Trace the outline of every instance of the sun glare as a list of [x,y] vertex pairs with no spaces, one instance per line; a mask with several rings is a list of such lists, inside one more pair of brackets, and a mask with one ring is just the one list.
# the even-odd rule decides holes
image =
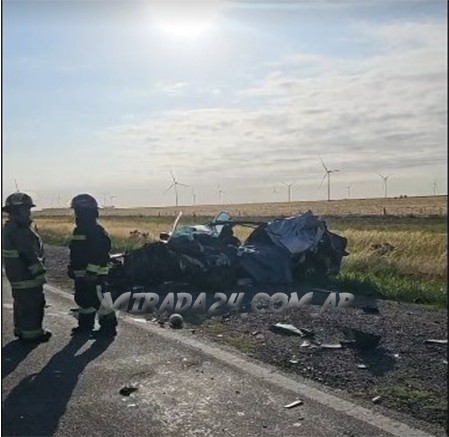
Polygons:
[[216,23],[216,19],[220,9],[223,4],[223,0],[210,0],[206,1],[198,1],[192,2],[182,1],[167,1],[163,2],[157,1],[151,3],[150,11],[153,27],[167,36],[179,39],[195,39],[212,29]]

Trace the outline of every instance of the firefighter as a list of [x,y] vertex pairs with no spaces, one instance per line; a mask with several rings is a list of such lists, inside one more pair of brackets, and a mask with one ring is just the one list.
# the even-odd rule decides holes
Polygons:
[[46,282],[46,270],[44,264],[44,248],[36,227],[31,218],[31,208],[35,206],[30,196],[24,193],[17,192],[7,197],[2,212],[6,212],[10,215],[3,229],[2,254],[4,262],[5,274],[11,285],[13,301],[14,335],[24,342],[47,342],[53,334],[42,328],[42,324],[44,315],[45,301],[43,286]]
[[98,336],[115,336],[117,323],[116,315],[114,309],[109,306],[102,306],[100,300],[108,273],[109,255],[111,248],[111,241],[105,230],[97,221],[99,208],[96,199],[88,194],[79,194],[72,199],[71,206],[74,210],[76,223],[70,244],[70,263],[68,267],[68,276],[74,280],[75,292],[75,301],[78,306],[78,326],[72,330],[72,335],[90,335],[94,329],[95,321],[95,316],[98,312],[100,329],[94,333]]

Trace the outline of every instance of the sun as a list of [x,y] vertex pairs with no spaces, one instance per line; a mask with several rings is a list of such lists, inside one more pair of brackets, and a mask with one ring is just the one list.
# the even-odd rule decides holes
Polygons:
[[195,39],[203,35],[214,27],[216,23],[216,19],[220,9],[223,5],[223,0],[208,0],[188,2],[189,1],[175,1],[168,0],[164,1],[155,1],[150,4],[150,10],[149,10],[154,28],[166,36],[178,39]]

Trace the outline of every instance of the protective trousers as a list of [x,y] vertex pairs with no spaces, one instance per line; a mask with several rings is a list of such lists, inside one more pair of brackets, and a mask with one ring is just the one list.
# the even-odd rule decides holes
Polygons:
[[88,281],[83,278],[75,279],[75,294],[74,299],[79,308],[78,317],[78,323],[80,328],[84,330],[91,330],[94,328],[96,312],[98,314],[99,322],[101,329],[115,329],[117,322],[115,311],[110,308],[103,308],[101,305],[100,299],[97,292],[97,287],[100,286],[100,291],[103,286],[102,283]]
[[33,339],[41,336],[44,332],[42,325],[44,315],[45,301],[43,286],[38,286],[38,287],[23,289],[12,289],[13,303],[14,334],[24,339]]

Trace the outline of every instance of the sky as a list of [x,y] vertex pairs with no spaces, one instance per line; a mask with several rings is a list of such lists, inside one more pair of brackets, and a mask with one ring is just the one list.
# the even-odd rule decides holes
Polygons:
[[332,199],[380,197],[384,194],[381,175],[388,176],[388,196],[447,194],[447,4],[445,0],[367,0],[241,1],[63,0],[3,0],[2,5],[2,123],[3,135],[2,165],[3,197],[18,189],[33,194],[38,207],[67,206],[71,197],[84,191],[95,195],[102,204],[124,207],[173,205],[175,201],[171,172],[183,186],[178,186],[180,204],[225,203],[287,201],[287,184],[293,183],[291,200],[318,200],[328,198],[321,159],[331,171],[331,195]]

